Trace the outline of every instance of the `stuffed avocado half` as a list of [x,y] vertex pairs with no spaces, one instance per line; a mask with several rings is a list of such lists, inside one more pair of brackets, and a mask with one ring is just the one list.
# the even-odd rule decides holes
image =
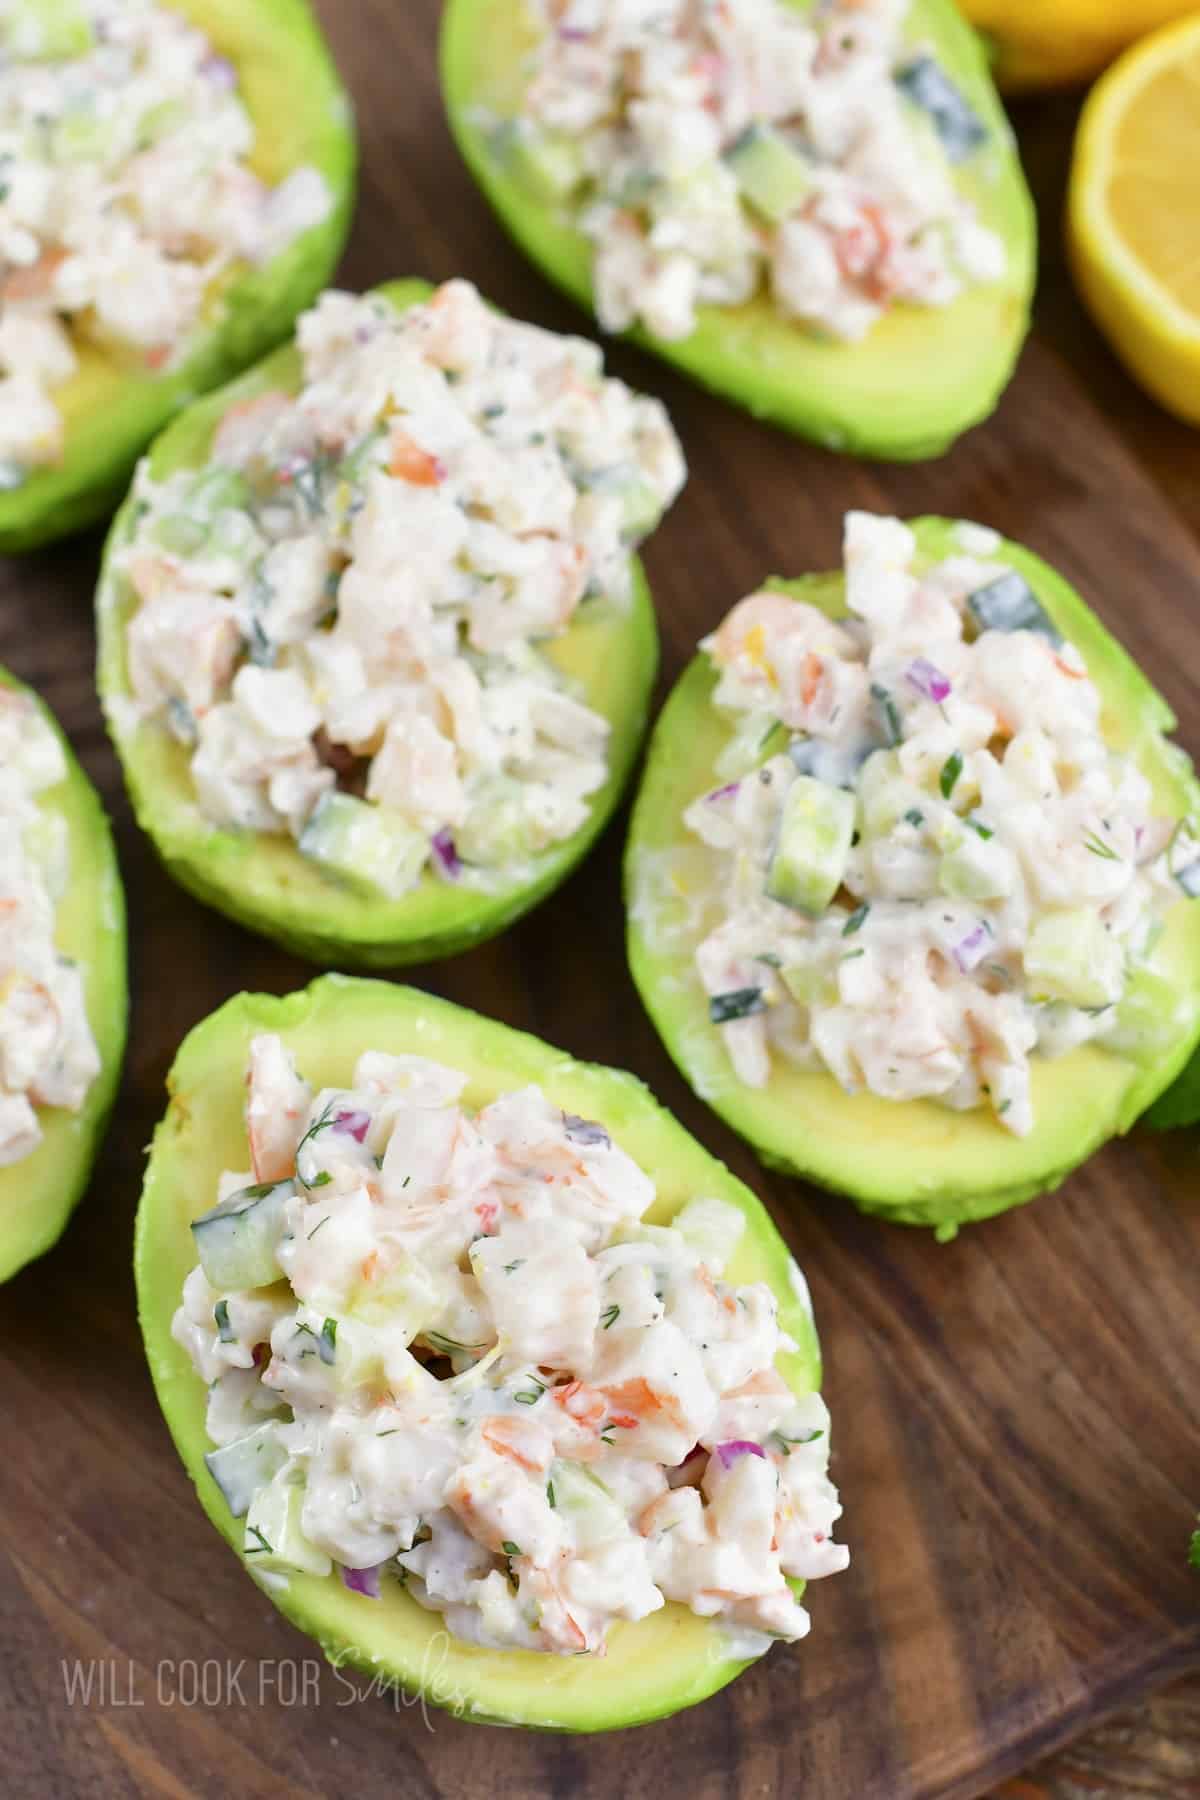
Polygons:
[[0,23],[0,119],[7,147],[6,240],[0,255],[0,550],[19,551],[64,535],[110,513],[126,487],[137,455],[180,408],[239,372],[280,342],[334,268],[348,229],[356,154],[350,104],[306,0],[17,0]]
[[670,1714],[715,1692],[779,1637],[791,1641],[807,1629],[801,1581],[845,1566],[828,1533],[841,1508],[825,1476],[829,1418],[816,1391],[821,1366],[805,1283],[760,1202],[624,1072],[579,1063],[539,1041],[411,988],[329,975],[285,999],[240,994],[189,1033],[169,1077],[170,1106],[156,1133],[137,1222],[136,1269],[141,1324],[160,1405],[207,1514],[274,1602],[338,1663],[349,1662],[468,1718],[567,1730],[615,1729]]
[[658,657],[652,601],[632,549],[683,483],[683,458],[662,406],[604,377],[598,348],[504,319],[464,283],[399,282],[362,298],[330,293],[300,322],[299,341],[180,417],[154,447],[111,531],[98,593],[100,691],[139,819],[179,881],[232,916],[309,956],[382,967],[452,953],[500,930],[566,877],[612,812],[637,753]]
[[876,0],[814,12],[802,4],[667,12],[597,25],[591,12],[546,8],[540,0],[450,0],[444,15],[440,59],[451,127],[474,177],[517,242],[554,281],[601,318],[752,412],[834,449],[897,460],[934,456],[994,408],[1024,339],[1035,272],[1035,219],[1009,126],[991,83],[981,43],[949,0]]
[[0,841],[4,842],[0,923],[0,1039],[5,1077],[0,1082],[0,1282],[8,1278],[56,1242],[85,1187],[117,1085],[125,1039],[127,1002],[124,900],[109,825],[93,789],[48,710],[32,691],[0,669],[0,765]]
[[629,952],[634,979],[665,1043],[694,1088],[772,1164],[810,1178],[895,1221],[953,1229],[1049,1190],[1109,1137],[1125,1131],[1179,1073],[1200,1037],[1199,791],[1188,758],[1163,735],[1175,724],[1164,700],[1066,582],[1032,553],[980,527],[931,518],[902,523],[851,514],[846,527],[846,572],[772,583],[737,606],[681,676],[656,726],[625,861]]

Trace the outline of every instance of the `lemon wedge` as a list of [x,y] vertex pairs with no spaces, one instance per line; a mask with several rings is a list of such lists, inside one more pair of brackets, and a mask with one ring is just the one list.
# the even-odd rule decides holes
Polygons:
[[1200,182],[1200,13],[1154,32],[1122,56],[1094,88],[1083,109],[1075,143],[1067,206],[1068,251],[1081,293],[1097,321],[1134,375],[1165,407],[1190,422],[1200,423]]

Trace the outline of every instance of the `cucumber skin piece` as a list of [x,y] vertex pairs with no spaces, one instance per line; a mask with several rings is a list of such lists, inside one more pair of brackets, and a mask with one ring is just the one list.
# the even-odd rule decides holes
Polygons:
[[[38,800],[68,818],[71,880],[56,913],[56,941],[85,961],[85,996],[88,1015],[102,1065],[78,1115],[59,1109],[42,1109],[43,1142],[28,1157],[0,1171],[0,1284],[55,1245],[87,1188],[115,1099],[123,1065],[128,1023],[128,991],[125,899],[110,822],[96,791],[79,764],[61,726],[39,694],[0,667],[0,685],[31,695],[67,754],[66,781]],[[77,885],[84,870],[87,887]],[[65,933],[58,927],[66,916]]]
[[[653,603],[639,558],[631,555],[632,593],[627,610],[619,612],[603,596],[581,605],[567,633],[547,646],[552,660],[585,685],[584,698],[610,719],[609,777],[590,799],[590,817],[573,836],[530,859],[531,879],[490,892],[438,882],[430,875],[399,901],[368,899],[328,877],[290,841],[218,828],[204,819],[194,801],[183,746],[156,742],[154,732],[129,727],[124,628],[132,609],[131,597],[112,565],[136,528],[136,505],[130,493],[108,532],[96,594],[98,689],[137,820],[173,878],[203,902],[312,962],[368,969],[393,968],[457,954],[500,933],[553,891],[588,852],[615,812],[640,750],[658,666],[659,642]],[[213,430],[227,407],[295,377],[295,349],[286,345],[226,387],[206,396],[175,419],[148,451],[149,467],[160,475],[202,463]],[[401,311],[429,297],[430,284],[409,278],[374,288]]]
[[[699,656],[688,665],[659,716],[634,808],[625,860],[629,960],[635,983],[666,1047],[690,1084],[753,1147],[763,1164],[842,1195],[893,1222],[934,1228],[941,1239],[953,1237],[960,1225],[988,1217],[1054,1189],[1110,1137],[1123,1135],[1169,1085],[1200,1044],[1200,902],[1181,902],[1172,912],[1173,980],[1195,995],[1194,1019],[1165,1057],[1138,1063],[1093,1049],[1035,1066],[1035,1085],[1043,1084],[1045,1124],[1034,1128],[1046,1158],[1032,1170],[1018,1140],[998,1126],[987,1132],[977,1168],[954,1149],[955,1121],[964,1144],[978,1132],[972,1114],[956,1115],[927,1103],[888,1103],[864,1093],[848,1100],[830,1077],[807,1077],[823,1083],[819,1130],[802,1122],[817,1100],[793,1079],[781,1118],[740,1085],[711,1054],[707,1028],[681,982],[671,993],[662,979],[678,970],[677,957],[652,949],[638,915],[649,902],[645,866],[683,836],[667,837],[651,821],[663,810],[659,796],[678,792],[684,805],[703,784],[691,781],[689,749],[705,731],[712,682]],[[1077,644],[1101,690],[1106,734],[1151,763],[1161,802],[1200,817],[1200,789],[1186,753],[1160,736],[1177,724],[1171,709],[1143,672],[1064,578],[1031,552],[1006,540],[998,554],[1029,581],[1066,637]],[[816,574],[795,582],[770,582],[777,591],[792,592],[836,616],[842,611],[840,578]],[[927,517],[912,521],[921,555],[943,557],[956,550],[955,520]],[[889,1136],[885,1106],[912,1123]],[[1103,1094],[1104,1117],[1089,1111],[1094,1093]],[[1080,1091],[1062,1085],[1062,1070],[1073,1072]],[[1122,1066],[1131,1072],[1118,1089],[1114,1079]]]
[[[696,329],[688,338],[667,343],[636,327],[624,335],[751,414],[837,451],[888,460],[923,460],[943,454],[960,434],[991,414],[1011,375],[1027,330],[1036,272],[1036,218],[1006,115],[994,90],[982,42],[950,0],[914,0],[913,41],[935,40],[940,59],[989,127],[990,143],[964,170],[998,154],[1007,159],[983,218],[1002,232],[1011,264],[1002,283],[971,290],[934,316],[917,308],[895,308],[860,345],[829,344],[786,323],[763,295],[738,308],[702,307]],[[591,246],[560,212],[530,200],[506,174],[476,113],[492,99],[491,81],[508,104],[522,52],[533,40],[521,0],[448,0],[443,12],[440,48],[441,81],[451,131],[474,179],[510,235],[546,276],[592,314]]]
[[[251,112],[262,136],[264,122],[286,118],[289,136],[300,134],[304,154],[291,167],[308,160],[323,173],[331,194],[330,213],[261,267],[244,267],[221,302],[216,325],[200,333],[185,363],[168,375],[153,377],[91,353],[79,377],[80,399],[68,399],[64,459],[0,496],[0,554],[25,551],[66,536],[111,515],[125,494],[138,454],[180,409],[258,360],[286,336],[297,317],[323,287],[337,263],[350,227],[357,159],[352,108],[307,0],[171,0],[172,6],[194,20],[253,82]],[[285,94],[291,98],[290,112],[279,104]]]

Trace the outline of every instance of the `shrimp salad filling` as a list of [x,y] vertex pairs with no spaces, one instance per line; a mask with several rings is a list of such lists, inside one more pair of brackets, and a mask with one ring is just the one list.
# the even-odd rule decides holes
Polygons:
[[182,357],[216,283],[235,263],[262,263],[327,214],[332,200],[318,170],[302,167],[272,189],[248,166],[256,135],[232,66],[183,15],[149,0],[8,0],[0,9],[0,488],[19,486],[34,469],[61,460],[65,425],[54,392],[78,367],[73,332],[104,349],[133,356],[153,371],[168,369]]
[[1191,824],[1153,816],[1151,785],[1131,758],[1103,739],[1100,698],[1076,646],[1064,641],[1022,577],[1003,562],[999,535],[974,525],[957,527],[963,551],[924,567],[911,530],[900,521],[851,512],[844,528],[846,618],[832,619],[809,603],[769,589],[742,600],[702,645],[718,677],[713,699],[736,727],[713,772],[720,784],[687,807],[684,824],[715,852],[717,921],[697,945],[696,964],[738,1079],[756,1088],[768,1083],[773,1056],[896,1101],[931,1098],[957,1110],[986,1106],[1015,1135],[1032,1130],[1030,1057],[1056,1057],[1090,1040],[1120,1050],[1129,1025],[1121,1001],[1153,949],[1170,905],[1200,891],[1200,843]]
[[38,1108],[49,1107],[80,1111],[101,1064],[87,1017],[81,969],[58,950],[55,940],[56,904],[67,888],[69,873],[68,826],[64,816],[40,805],[38,795],[67,779],[67,762],[59,739],[28,695],[0,686],[0,1167],[20,1162],[43,1141]]
[[196,801],[215,826],[289,835],[326,870],[399,897],[430,867],[438,880],[490,883],[580,829],[609,773],[609,722],[581,699],[542,645],[565,633],[584,600],[632,605],[632,546],[651,529],[684,482],[683,456],[662,405],[604,376],[598,347],[496,315],[469,284],[455,280],[401,314],[383,298],[330,292],[299,322],[300,392],[266,391],[225,414],[206,466],[156,481],[144,464],[136,486],[141,515],[117,562],[140,603],[127,628],[127,666],[138,718],[156,720],[188,748]]
[[776,1352],[795,1347],[780,1328],[770,1288],[721,1279],[745,1226],[739,1209],[717,1198],[693,1198],[666,1228],[642,1223],[655,1187],[600,1124],[559,1110],[537,1086],[505,1094],[474,1114],[458,1104],[467,1076],[421,1057],[368,1052],[358,1059],[352,1089],[312,1092],[276,1035],[251,1043],[247,1112],[252,1171],[221,1176],[218,1206],[192,1225],[200,1263],[187,1277],[172,1332],[208,1385],[209,1467],[236,1517],[245,1517],[244,1552],[252,1567],[277,1579],[340,1570],[345,1585],[371,1597],[398,1583],[461,1639],[495,1648],[602,1654],[613,1621],[642,1619],[672,1599],[722,1623],[744,1656],[805,1635],[810,1623],[788,1580],[833,1574],[849,1559],[829,1536],[841,1509],[827,1475],[829,1414],[816,1392],[797,1398],[775,1367]]
[[533,0],[545,32],[535,53],[521,120],[498,128],[496,147],[525,185],[569,212],[592,245],[597,313],[606,330],[624,330],[638,321],[662,340],[682,339],[695,328],[697,305],[738,306],[764,285],[781,315],[838,340],[859,340],[897,301],[944,307],[972,284],[999,280],[1006,270],[1005,248],[957,187],[958,171],[984,154],[990,134],[928,48],[905,39],[910,0],[834,0],[806,8],[776,0]]

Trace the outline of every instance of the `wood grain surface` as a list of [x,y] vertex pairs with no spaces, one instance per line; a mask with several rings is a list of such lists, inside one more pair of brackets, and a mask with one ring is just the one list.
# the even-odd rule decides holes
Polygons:
[[[619,875],[622,817],[571,883],[505,939],[413,976],[417,982],[594,1058],[630,1066],[767,1200],[810,1278],[824,1343],[851,1572],[814,1590],[812,1638],[772,1654],[726,1692],[676,1720],[599,1740],[502,1733],[368,1692],[365,1680],[334,1674],[252,1585],[203,1518],[156,1412],[135,1320],[129,1247],[143,1160],[172,1053],[189,1026],[239,987],[288,991],[312,972],[192,902],[169,883],[131,822],[94,698],[89,603],[98,547],[94,537],[0,568],[0,658],[50,699],[114,812],[130,905],[135,1005],[124,1094],[90,1194],[59,1249],[6,1287],[0,1300],[0,1794],[17,1800],[85,1796],[561,1796],[804,1796],[806,1800],[941,1800],[1200,1795],[1197,1687],[1128,1710],[1162,1684],[1200,1668],[1200,1590],[1182,1561],[1200,1485],[1200,1202],[1195,1139],[1140,1136],[1110,1147],[1055,1195],[963,1235],[952,1245],[864,1219],[843,1203],[766,1173],[675,1076],[624,975]],[[1020,121],[1043,204],[1047,275],[1041,323],[996,418],[937,464],[905,469],[852,464],[770,432],[619,345],[611,368],[666,398],[690,454],[691,487],[647,550],[671,678],[700,634],[763,575],[831,564],[847,505],[972,515],[1024,540],[1064,569],[1161,685],[1200,751],[1200,551],[1194,534],[1200,442],[1138,398],[1074,306],[1057,261],[1058,196],[1072,110],[1060,102],[1025,108]],[[358,104],[364,157],[360,211],[342,279],[356,287],[396,274],[468,275],[505,308],[557,328],[582,326],[504,241],[454,156],[440,113],[434,70],[435,0],[326,0],[321,10]],[[1017,1774],[1114,1714],[1070,1755]]]

